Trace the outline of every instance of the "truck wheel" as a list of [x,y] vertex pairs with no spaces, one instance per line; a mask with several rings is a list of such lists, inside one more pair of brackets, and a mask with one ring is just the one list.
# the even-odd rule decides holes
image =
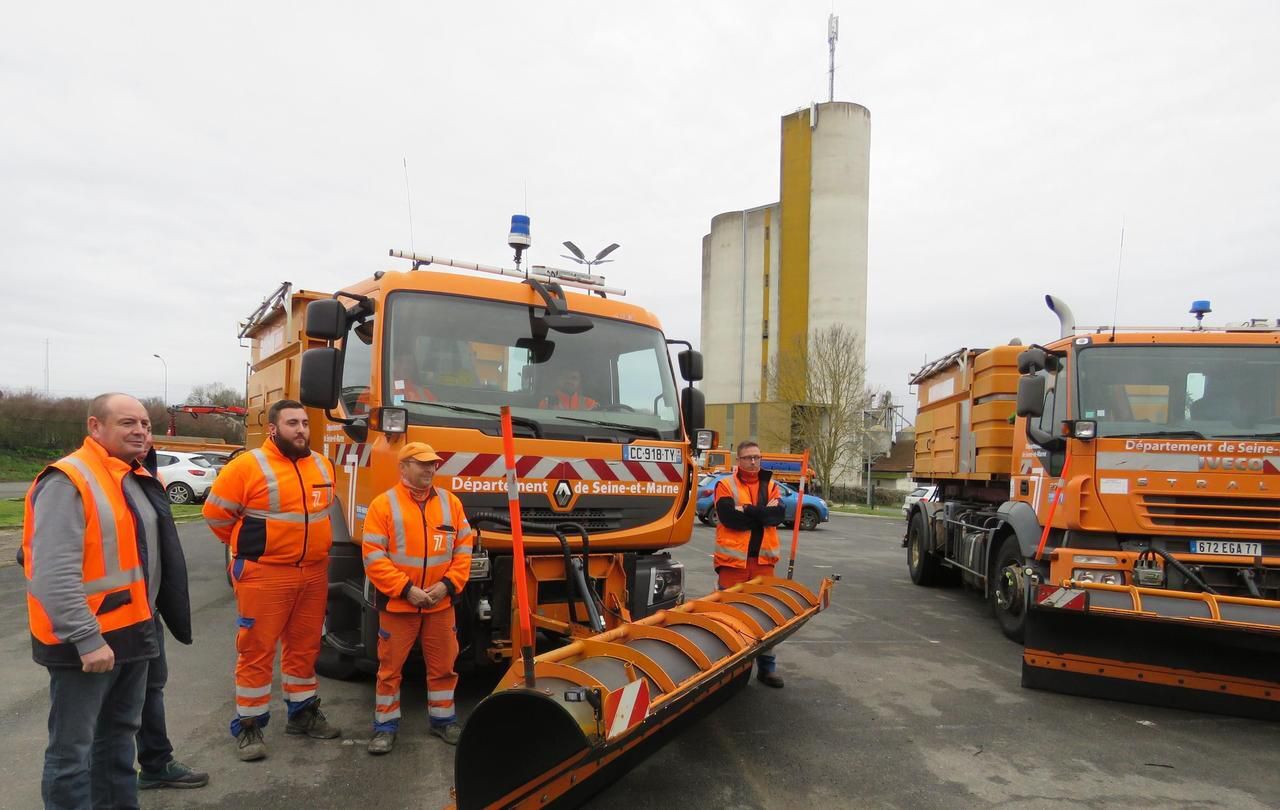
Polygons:
[[351,656],[342,654],[327,644],[323,644],[316,662],[316,672],[322,676],[330,679],[344,681],[351,680],[358,674],[358,669],[355,659]]
[[801,530],[810,531],[815,530],[819,522],[819,516],[817,510],[807,507],[803,509],[800,524]]
[[1004,538],[992,563],[990,583],[992,609],[1004,635],[1017,643],[1023,643],[1025,627],[1024,592],[1026,562],[1022,556],[1017,537],[1011,534]]
[[908,565],[910,577],[914,583],[920,586],[933,586],[942,584],[945,572],[938,558],[929,550],[925,548],[924,517],[918,510],[911,518],[908,525]]

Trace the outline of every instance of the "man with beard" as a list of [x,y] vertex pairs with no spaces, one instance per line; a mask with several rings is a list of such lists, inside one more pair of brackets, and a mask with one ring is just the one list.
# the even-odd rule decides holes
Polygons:
[[327,740],[341,735],[320,712],[315,667],[320,648],[328,585],[328,556],[331,543],[329,508],[333,500],[334,472],[329,460],[310,449],[309,421],[302,403],[282,399],[268,409],[268,440],[258,449],[241,455],[229,462],[215,481],[202,512],[212,531],[232,548],[231,572],[238,606],[236,713],[230,725],[242,762],[266,757],[263,730],[268,723],[274,654],[281,643],[282,684],[288,715],[286,733]]

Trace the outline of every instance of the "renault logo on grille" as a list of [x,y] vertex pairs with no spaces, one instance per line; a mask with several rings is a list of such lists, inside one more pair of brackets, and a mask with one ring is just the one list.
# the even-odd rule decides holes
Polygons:
[[556,505],[562,509],[568,506],[572,498],[572,488],[566,480],[559,480],[553,491],[553,497]]

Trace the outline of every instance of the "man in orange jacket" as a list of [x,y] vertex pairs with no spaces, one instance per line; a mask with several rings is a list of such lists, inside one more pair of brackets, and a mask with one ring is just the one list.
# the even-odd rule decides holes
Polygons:
[[567,410],[595,410],[599,404],[593,399],[581,392],[581,372],[576,369],[568,368],[562,370],[558,378],[557,390],[549,397],[545,398],[540,401],[539,407],[544,409]]
[[420,642],[426,663],[430,732],[455,746],[461,733],[454,706],[454,691],[458,678],[454,668],[459,649],[452,601],[469,582],[472,551],[472,532],[460,501],[453,494],[431,485],[441,459],[428,444],[410,441],[398,452],[400,483],[372,500],[363,525],[362,548],[366,575],[375,588],[379,614],[378,669],[375,701],[374,734],[368,745],[369,754],[384,754],[392,751],[401,716],[400,702],[401,670],[416,641]]
[[87,420],[88,435],[81,448],[45,468],[32,484],[25,503],[21,563],[27,578],[26,599],[34,660],[49,670],[50,709],[41,791],[45,808],[137,807],[138,776],[134,768],[135,736],[141,724],[148,669],[157,654],[158,613],[184,645],[192,642],[186,568],[178,533],[166,506],[164,487],[136,461],[150,437],[150,421],[144,405],[130,395],[102,394],[92,401]]
[[[733,473],[720,479],[717,483],[714,498],[718,521],[713,565],[718,575],[718,587],[722,589],[746,582],[758,576],[773,576],[781,554],[777,527],[785,518],[785,509],[781,503],[781,490],[771,479],[771,471],[761,471],[761,450],[754,441],[742,441],[737,448],[737,466]],[[772,654],[760,654],[758,658],[758,679],[765,685],[777,688],[784,687],[783,679],[776,672],[776,657]]]
[[259,448],[230,461],[215,480],[202,512],[212,531],[232,549],[231,571],[238,607],[236,686],[236,714],[231,723],[231,734],[237,738],[239,759],[250,762],[267,756],[262,730],[268,723],[274,655],[280,642],[283,691],[288,712],[286,733],[328,740],[341,734],[320,712],[315,671],[327,601],[329,552],[331,541],[329,510],[333,500],[333,468],[328,459],[310,449],[309,421],[304,407],[295,400],[280,400],[268,409],[268,440]]

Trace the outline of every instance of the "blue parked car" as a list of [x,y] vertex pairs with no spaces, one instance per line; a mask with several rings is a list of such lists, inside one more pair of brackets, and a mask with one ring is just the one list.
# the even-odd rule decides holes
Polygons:
[[[717,473],[701,476],[698,486],[696,508],[699,519],[706,525],[715,526],[719,522],[712,502],[716,483],[730,473]],[[806,491],[804,498],[804,509],[800,522],[801,530],[813,530],[821,523],[829,522],[830,512],[827,503],[821,498]],[[781,482],[775,482],[783,494],[782,501],[786,511],[785,525],[790,525],[794,519],[798,492],[788,484]]]

